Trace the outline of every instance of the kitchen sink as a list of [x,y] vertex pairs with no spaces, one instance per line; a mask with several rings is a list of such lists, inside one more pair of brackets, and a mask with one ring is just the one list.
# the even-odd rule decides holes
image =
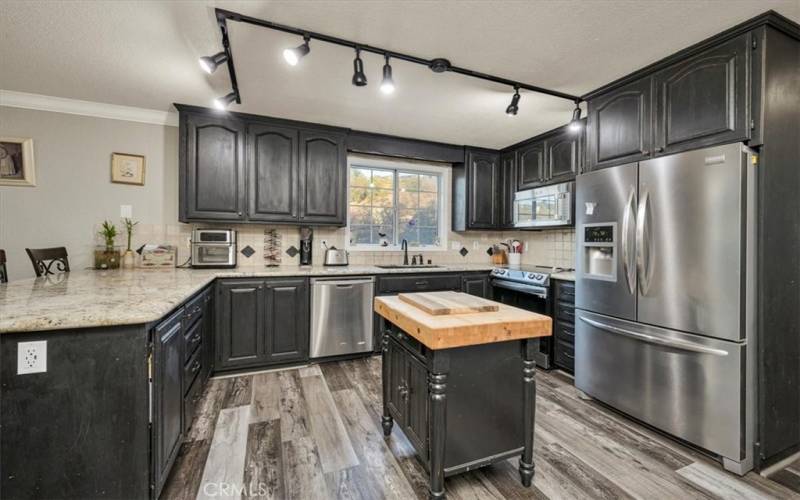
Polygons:
[[437,268],[441,268],[445,266],[427,264],[429,265],[413,265],[391,264],[386,265],[376,265],[376,267],[383,269],[414,269]]

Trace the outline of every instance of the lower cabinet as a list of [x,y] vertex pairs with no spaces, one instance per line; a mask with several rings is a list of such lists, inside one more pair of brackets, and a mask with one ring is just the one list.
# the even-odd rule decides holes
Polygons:
[[554,321],[554,350],[555,366],[570,373],[574,373],[575,339],[574,315],[575,293],[574,282],[555,280]]
[[488,275],[484,273],[473,275],[464,275],[462,278],[462,292],[484,298],[490,298]]
[[257,367],[303,360],[308,356],[309,310],[308,284],[305,278],[273,279],[220,280],[217,285],[216,321],[217,353],[215,359],[215,370],[226,370]]
[[406,335],[398,330],[393,332],[386,332],[390,335],[386,347],[386,355],[387,365],[384,370],[386,378],[389,381],[386,400],[389,413],[419,454],[423,457],[427,457],[428,447],[428,398],[427,367],[396,340],[395,335],[402,336]]

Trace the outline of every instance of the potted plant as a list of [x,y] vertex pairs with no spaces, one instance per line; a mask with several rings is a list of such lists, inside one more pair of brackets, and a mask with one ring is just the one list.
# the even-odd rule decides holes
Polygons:
[[95,251],[95,269],[115,269],[119,268],[120,262],[120,250],[114,246],[115,239],[118,233],[115,225],[107,220],[102,223],[101,228],[98,234],[104,241],[104,245],[98,247]]
[[123,222],[127,236],[127,248],[122,257],[122,267],[125,269],[131,269],[134,267],[135,255],[131,247],[133,230],[135,225],[139,223],[138,221],[134,221],[129,218],[123,218]]

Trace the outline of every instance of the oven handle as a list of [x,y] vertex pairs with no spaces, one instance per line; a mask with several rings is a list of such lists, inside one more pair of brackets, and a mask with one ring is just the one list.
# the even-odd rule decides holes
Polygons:
[[511,282],[504,280],[491,280],[490,284],[494,287],[503,288],[536,296],[543,299],[547,299],[547,289],[543,287],[539,287]]

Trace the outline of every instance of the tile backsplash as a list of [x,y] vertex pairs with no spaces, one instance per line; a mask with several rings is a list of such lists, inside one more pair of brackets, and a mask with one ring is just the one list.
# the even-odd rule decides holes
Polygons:
[[[519,239],[524,245],[522,264],[575,268],[575,233],[573,229],[561,230],[535,231],[450,232],[448,236],[448,250],[422,252],[426,261],[430,259],[434,263],[472,263],[479,264],[492,262],[486,250],[493,244],[510,239]],[[300,256],[292,257],[285,252],[292,246],[299,248],[299,230],[297,226],[233,225],[238,232],[239,265],[265,265],[265,230],[274,229],[282,236],[281,265],[298,265]],[[182,263],[189,257],[189,242],[193,225],[187,224],[162,225],[142,224],[137,227],[133,240],[133,249],[145,243],[163,243],[178,246],[178,261]],[[323,252],[322,241],[326,241],[329,246],[345,248],[345,228],[314,227],[313,263],[321,264]],[[350,251],[350,263],[354,265],[367,265],[401,263],[403,253],[398,251]],[[249,245],[256,251],[249,257],[244,256],[240,250]],[[459,251],[463,247],[469,252],[463,257]],[[126,241],[124,237],[117,241],[124,247]],[[458,249],[453,248],[453,242],[458,243]],[[232,227],[215,225],[219,227]]]

